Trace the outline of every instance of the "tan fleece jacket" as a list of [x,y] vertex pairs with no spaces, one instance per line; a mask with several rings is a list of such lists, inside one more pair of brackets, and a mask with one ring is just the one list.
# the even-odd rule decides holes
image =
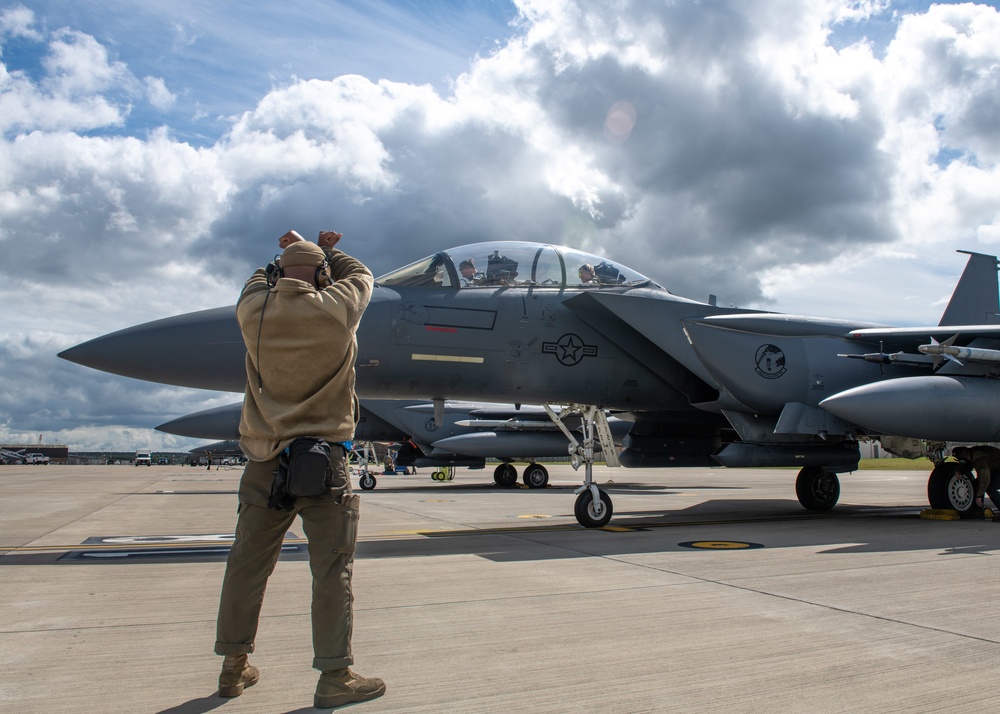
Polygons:
[[373,290],[373,275],[361,262],[336,249],[324,249],[330,257],[333,285],[317,291],[310,283],[290,278],[279,278],[274,289],[268,290],[264,268],[258,269],[247,282],[237,304],[237,317],[247,349],[246,366],[248,380],[240,423],[241,447],[250,460],[265,461],[273,458],[293,440],[301,436],[316,436],[335,442],[352,439],[358,415],[354,367],[357,353],[356,330]]

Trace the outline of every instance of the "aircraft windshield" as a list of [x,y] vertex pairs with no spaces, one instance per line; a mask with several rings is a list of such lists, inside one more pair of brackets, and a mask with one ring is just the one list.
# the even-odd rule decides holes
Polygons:
[[618,263],[587,253],[566,247],[525,242],[493,242],[466,245],[443,251],[377,278],[377,284],[390,287],[410,286],[461,289],[515,286],[541,288],[598,288],[645,285],[660,288],[648,278]]

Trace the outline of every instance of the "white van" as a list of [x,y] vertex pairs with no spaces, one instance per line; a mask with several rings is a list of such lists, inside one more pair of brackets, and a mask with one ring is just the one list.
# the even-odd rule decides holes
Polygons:
[[135,464],[136,466],[143,465],[147,466],[151,466],[151,451],[136,451]]

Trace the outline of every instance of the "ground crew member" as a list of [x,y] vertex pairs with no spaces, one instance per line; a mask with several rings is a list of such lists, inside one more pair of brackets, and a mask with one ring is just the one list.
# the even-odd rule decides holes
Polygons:
[[[258,269],[245,284],[237,305],[237,316],[247,349],[246,366],[248,380],[240,423],[241,447],[249,459],[240,483],[238,517],[234,544],[229,555],[221,593],[215,652],[225,657],[219,681],[219,695],[233,698],[258,681],[260,671],[246,661],[254,647],[266,581],[275,566],[285,534],[298,514],[308,541],[312,586],[313,667],[321,671],[314,699],[315,707],[332,707],[376,698],[386,691],[382,679],[361,677],[352,672],[353,595],[351,587],[359,498],[352,494],[344,444],[352,439],[360,410],[355,392],[356,330],[373,290],[373,274],[359,261],[333,248],[342,236],[334,232],[321,232],[317,246],[291,231],[278,240],[283,253],[270,267]],[[320,469],[320,495],[285,500],[288,510],[267,507],[281,454],[298,437],[319,437],[331,445],[329,463]]]
[[976,508],[984,509],[984,496],[988,494],[995,507],[1000,508],[1000,475],[995,480],[991,475],[992,470],[1000,473],[1000,448],[982,445],[972,447],[960,446],[952,448],[952,455],[957,459],[968,464],[975,470],[977,479]]

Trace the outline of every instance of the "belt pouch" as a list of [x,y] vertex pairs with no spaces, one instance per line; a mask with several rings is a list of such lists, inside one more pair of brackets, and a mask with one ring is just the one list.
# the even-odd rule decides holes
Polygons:
[[332,479],[331,468],[331,445],[323,439],[311,437],[301,437],[294,440],[288,448],[289,460],[286,491],[293,497],[313,497],[321,495],[330,488]]

